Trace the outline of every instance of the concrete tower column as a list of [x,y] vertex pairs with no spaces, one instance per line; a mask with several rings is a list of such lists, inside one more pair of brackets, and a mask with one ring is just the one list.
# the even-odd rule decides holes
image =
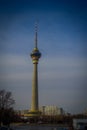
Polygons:
[[34,66],[33,70],[33,74],[32,87],[32,97],[31,110],[34,111],[38,111],[38,69],[37,71],[38,67],[37,64],[34,64],[33,68]]
[[35,46],[31,54],[30,55],[32,59],[33,65],[34,69],[33,67],[33,71],[32,86],[32,97],[31,108],[30,113],[29,111],[30,116],[39,116],[40,114],[38,103],[38,65],[39,59],[41,56],[41,54],[37,46],[37,27],[36,25],[35,32]]

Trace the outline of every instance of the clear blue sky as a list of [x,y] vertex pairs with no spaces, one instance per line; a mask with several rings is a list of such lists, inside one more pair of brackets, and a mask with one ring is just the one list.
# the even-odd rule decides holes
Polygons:
[[0,62],[0,89],[5,89],[12,92],[15,100],[16,100],[15,109],[26,109],[30,108],[31,100],[32,75],[33,67],[32,61],[30,57],[30,54],[34,46],[35,22],[38,21],[38,47],[42,54],[42,56],[39,62],[39,70],[38,68],[39,74],[39,106],[46,105],[55,105],[59,107],[63,107],[65,111],[72,113],[79,113],[84,111],[87,107],[87,4],[86,0],[12,0],[0,0]]

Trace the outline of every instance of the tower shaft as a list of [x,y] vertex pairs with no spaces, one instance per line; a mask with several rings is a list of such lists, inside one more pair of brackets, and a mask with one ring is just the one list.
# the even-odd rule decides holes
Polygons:
[[33,67],[33,73],[32,86],[32,100],[31,107],[31,111],[38,111],[38,68],[37,64],[33,64],[34,69]]

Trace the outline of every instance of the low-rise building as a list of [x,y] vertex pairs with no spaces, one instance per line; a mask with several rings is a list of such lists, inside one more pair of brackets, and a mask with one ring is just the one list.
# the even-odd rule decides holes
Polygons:
[[58,106],[42,106],[40,109],[40,110],[42,113],[42,115],[63,115],[64,114],[64,110],[61,108],[56,107]]
[[83,119],[79,118],[80,119],[73,119],[73,128],[76,130],[86,130],[87,128],[87,119]]

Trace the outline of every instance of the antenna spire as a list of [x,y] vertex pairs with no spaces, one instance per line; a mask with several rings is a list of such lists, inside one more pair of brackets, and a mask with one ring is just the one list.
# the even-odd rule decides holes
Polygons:
[[35,48],[37,48],[37,32],[38,26],[36,21],[35,26]]

